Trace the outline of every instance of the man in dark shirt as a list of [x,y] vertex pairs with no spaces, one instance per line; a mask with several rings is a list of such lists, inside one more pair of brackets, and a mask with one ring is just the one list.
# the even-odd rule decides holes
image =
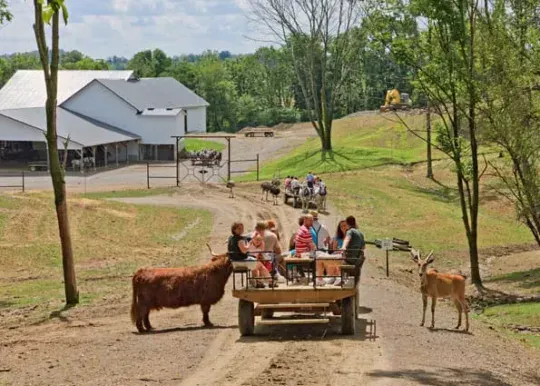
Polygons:
[[346,233],[344,242],[341,250],[345,252],[345,260],[348,264],[355,265],[360,268],[363,264],[365,258],[364,255],[365,245],[364,235],[357,229],[355,217],[349,216],[346,220],[347,225],[348,229]]

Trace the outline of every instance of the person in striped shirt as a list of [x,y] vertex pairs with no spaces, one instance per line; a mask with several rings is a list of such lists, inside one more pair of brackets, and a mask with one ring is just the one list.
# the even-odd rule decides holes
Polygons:
[[309,252],[316,250],[316,247],[314,243],[310,229],[313,224],[313,217],[310,213],[304,217],[303,225],[299,229],[296,234],[295,239],[295,253],[296,257],[301,257],[302,253]]

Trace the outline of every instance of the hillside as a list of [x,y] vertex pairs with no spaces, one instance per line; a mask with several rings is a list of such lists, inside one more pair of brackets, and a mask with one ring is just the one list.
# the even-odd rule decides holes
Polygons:
[[[263,164],[261,172],[261,178],[270,178],[275,175],[282,177],[289,175],[303,176],[310,171],[318,174],[340,172],[378,166],[396,164],[406,164],[426,160],[426,144],[406,129],[393,114],[381,114],[374,112],[363,112],[361,115],[334,121],[332,134],[334,151],[332,157],[322,161],[319,138],[313,138],[283,157]],[[404,116],[404,120],[409,127],[421,134],[425,127],[425,115],[413,114]],[[309,123],[294,124],[289,130],[293,131],[311,126]],[[442,156],[434,151],[434,158]]]

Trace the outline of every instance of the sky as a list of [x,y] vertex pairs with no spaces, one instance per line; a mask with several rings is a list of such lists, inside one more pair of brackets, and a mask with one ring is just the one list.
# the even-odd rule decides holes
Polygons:
[[[68,25],[61,28],[60,47],[65,50],[78,50],[94,58],[106,58],[114,55],[129,57],[141,50],[159,48],[171,56],[192,53],[199,53],[207,49],[222,51],[227,50],[233,53],[243,53],[252,52],[264,43],[252,40],[259,36],[251,27],[248,17],[249,11],[248,0],[65,0],[69,10]],[[14,19],[11,23],[0,27],[0,54],[30,51],[37,49],[32,29],[33,17],[32,0],[7,0]]]

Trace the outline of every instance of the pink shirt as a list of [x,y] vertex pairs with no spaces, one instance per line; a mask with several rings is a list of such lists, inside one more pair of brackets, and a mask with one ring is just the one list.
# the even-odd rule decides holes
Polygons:
[[296,256],[300,257],[301,253],[308,252],[312,250],[313,239],[310,230],[304,225],[302,225],[296,234],[295,239],[295,250]]

